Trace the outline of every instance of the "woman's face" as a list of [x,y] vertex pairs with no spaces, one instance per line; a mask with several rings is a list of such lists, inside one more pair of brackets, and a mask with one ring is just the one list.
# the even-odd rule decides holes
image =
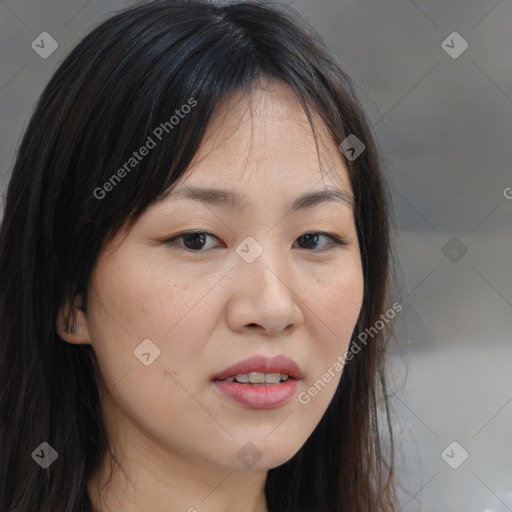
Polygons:
[[[227,110],[219,109],[190,168],[172,195],[147,209],[130,231],[123,229],[100,254],[91,279],[86,316],[79,317],[80,341],[93,345],[103,382],[102,407],[109,436],[130,445],[158,447],[158,454],[234,470],[274,468],[290,459],[306,441],[326,411],[342,374],[332,369],[346,351],[362,304],[363,282],[359,247],[351,205],[352,190],[342,156],[321,128],[320,163],[308,120],[292,91],[286,86],[270,90],[255,89],[248,104],[247,97],[232,98]],[[254,357],[273,358],[279,355],[288,357],[297,364],[303,377],[278,384],[218,383],[212,379],[236,363]],[[275,366],[250,366],[227,373],[260,373],[293,373],[280,359]],[[300,196],[328,189],[341,190],[340,200],[304,201],[292,207]],[[196,189],[219,189],[241,199],[237,202],[212,196],[185,197]],[[309,400],[298,399],[320,380],[321,384]],[[165,241],[191,230],[206,232],[177,238],[171,242]],[[338,246],[322,233],[328,233],[346,243]],[[329,382],[321,377],[331,369]]]

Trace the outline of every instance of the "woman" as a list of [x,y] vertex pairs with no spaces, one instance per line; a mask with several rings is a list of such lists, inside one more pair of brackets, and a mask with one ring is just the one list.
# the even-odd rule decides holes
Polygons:
[[384,349],[390,322],[382,320],[388,307],[389,257],[388,202],[373,137],[350,81],[318,38],[291,9],[261,2],[209,3],[201,1],[162,0],[125,10],[96,27],[66,58],[45,89],[23,139],[8,188],[0,239],[1,419],[1,511],[193,511],[322,512],[394,510],[396,502],[392,465],[392,437],[384,444],[380,406],[390,435],[384,374]]

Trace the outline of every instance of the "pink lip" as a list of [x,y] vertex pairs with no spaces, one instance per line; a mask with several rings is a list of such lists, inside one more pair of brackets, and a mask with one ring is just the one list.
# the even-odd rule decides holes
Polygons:
[[234,402],[245,406],[252,409],[271,409],[280,406],[289,400],[295,394],[300,381],[298,379],[290,378],[288,380],[279,384],[245,384],[236,382],[216,381],[212,383],[216,389],[220,390],[223,395]]
[[[296,393],[299,381],[304,376],[300,368],[293,360],[285,356],[278,356],[271,359],[262,356],[258,356],[241,361],[226,369],[212,378],[212,384],[226,397],[237,403],[253,409],[269,409],[277,407],[285,403]],[[223,379],[252,372],[275,373],[288,374],[289,380],[277,384],[245,384],[236,382],[227,382]]]
[[227,368],[212,378],[212,380],[224,380],[230,377],[234,377],[238,374],[244,374],[252,372],[273,373],[279,373],[286,374],[296,379],[303,379],[303,374],[299,366],[293,360],[286,356],[281,355],[273,358],[268,358],[264,356],[257,356],[243,360]]

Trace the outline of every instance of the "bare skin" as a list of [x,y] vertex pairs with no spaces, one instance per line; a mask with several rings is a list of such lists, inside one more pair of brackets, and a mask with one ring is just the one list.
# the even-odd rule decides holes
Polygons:
[[[319,423],[332,398],[341,376],[341,371],[306,405],[298,401],[297,394],[309,389],[347,348],[362,305],[363,283],[360,253],[351,205],[331,200],[294,211],[289,208],[294,199],[307,192],[335,187],[352,196],[347,170],[337,147],[321,125],[321,161],[319,162],[312,131],[298,100],[287,86],[273,83],[272,87],[256,88],[250,97],[234,97],[216,113],[197,155],[177,188],[200,186],[230,190],[246,196],[246,207],[237,212],[224,203],[215,205],[171,196],[150,207],[129,231],[123,228],[99,256],[90,283],[87,314],[77,310],[77,331],[69,334],[60,323],[59,333],[67,342],[92,344],[101,374],[102,410],[111,446],[123,470],[116,469],[108,486],[103,486],[109,474],[110,460],[106,459],[87,485],[94,507],[105,512],[233,512],[268,512],[264,491],[267,472],[292,458]],[[295,396],[275,409],[257,410],[237,404],[222,396],[211,382],[212,376],[238,361],[258,354],[270,357],[283,354],[293,359],[304,372]],[[190,248],[190,240],[180,239],[168,244],[163,241],[189,230],[203,230],[215,236],[205,236],[202,249]],[[133,353],[145,338],[160,349],[160,355],[147,367]],[[249,236],[264,249],[260,256],[248,264],[235,250]],[[236,454],[250,442],[256,446],[261,457],[250,468]],[[332,233],[347,245],[333,245],[326,236],[304,241],[304,233]]]

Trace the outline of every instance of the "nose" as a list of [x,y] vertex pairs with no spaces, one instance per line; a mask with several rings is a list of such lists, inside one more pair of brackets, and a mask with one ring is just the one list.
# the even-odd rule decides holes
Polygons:
[[252,263],[248,263],[240,259],[236,264],[232,276],[231,299],[228,304],[227,321],[232,330],[239,332],[252,329],[268,336],[288,335],[295,331],[304,320],[300,305],[301,301],[295,286],[296,280],[284,255],[275,253],[266,248],[260,256]]

